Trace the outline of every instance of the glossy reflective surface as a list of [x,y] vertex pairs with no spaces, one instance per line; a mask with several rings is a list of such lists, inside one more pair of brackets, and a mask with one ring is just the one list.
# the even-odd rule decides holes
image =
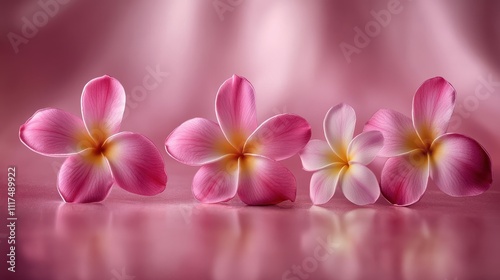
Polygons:
[[[285,202],[277,206],[261,207],[247,207],[236,199],[226,204],[210,205],[199,204],[192,198],[189,185],[194,169],[180,169],[172,173],[167,190],[161,195],[151,198],[134,196],[115,187],[107,200],[98,204],[68,204],[61,202],[55,187],[50,185],[19,185],[17,195],[17,253],[16,273],[7,273],[5,264],[6,238],[1,239],[3,279],[187,279],[498,279],[500,272],[498,261],[500,257],[500,224],[498,219],[500,194],[493,189],[481,196],[470,198],[453,198],[431,188],[418,204],[410,208],[391,207],[381,198],[375,205],[368,207],[357,207],[349,202],[339,193],[327,204],[321,207],[311,205],[307,192],[308,176],[299,177],[299,195],[296,203]],[[3,238],[6,231],[2,229]]]

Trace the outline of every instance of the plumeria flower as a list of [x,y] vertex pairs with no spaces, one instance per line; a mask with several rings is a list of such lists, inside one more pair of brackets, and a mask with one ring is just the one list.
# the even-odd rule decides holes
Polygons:
[[379,155],[385,157],[390,157],[386,162],[382,171],[381,180],[381,189],[384,196],[392,203],[398,205],[410,205],[418,201],[422,197],[427,186],[429,177],[442,191],[451,196],[469,196],[481,194],[489,188],[492,182],[491,163],[489,156],[480,144],[468,137],[454,133],[446,133],[455,104],[455,89],[444,79],[440,77],[435,77],[424,82],[414,95],[413,102],[412,119],[398,112],[385,109],[377,111],[365,126],[365,131],[381,130],[386,141]]
[[222,84],[217,94],[215,105],[216,115],[218,123],[202,118],[194,118],[183,123],[170,134],[166,140],[166,150],[171,157],[184,164],[201,167],[194,177],[192,185],[192,190],[195,198],[204,203],[216,203],[230,200],[237,194],[244,203],[251,205],[275,204],[287,200],[295,201],[296,192],[296,181],[292,173],[277,161],[291,157],[300,151],[309,140],[311,135],[310,127],[307,121],[301,117],[289,114],[281,114],[270,118],[259,126],[257,124],[254,90],[251,84],[244,78],[235,75]]
[[353,138],[356,120],[355,110],[351,106],[342,103],[330,109],[326,115],[323,124],[326,141],[320,140],[311,140],[300,153],[303,167],[306,171],[315,171],[310,182],[310,196],[313,204],[323,204],[329,201],[333,196],[337,186],[341,186],[343,192],[347,199],[356,204],[363,205],[374,203],[380,195],[380,189],[377,179],[373,173],[366,165],[373,161],[384,142],[382,133],[375,131],[362,133]]
[[102,201],[109,194],[111,186],[115,183],[122,188],[132,193],[144,195],[154,195],[162,192],[166,186],[167,177],[165,173],[163,160],[161,155],[153,143],[144,136],[130,132],[119,132],[121,122],[125,107],[126,97],[123,87],[115,78],[104,76],[92,80],[84,87],[81,100],[81,107],[83,120],[62,110],[50,108],[39,110],[20,128],[20,140],[33,151],[43,155],[55,157],[68,157],[62,165],[58,175],[58,191],[65,202],[93,202]]

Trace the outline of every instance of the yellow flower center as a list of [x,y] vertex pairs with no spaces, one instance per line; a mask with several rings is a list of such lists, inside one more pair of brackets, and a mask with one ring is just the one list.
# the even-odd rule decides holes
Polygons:
[[105,161],[105,157],[111,156],[114,152],[113,144],[106,141],[107,137],[107,133],[105,133],[100,129],[93,129],[90,136],[89,134],[81,135],[81,140],[79,143],[79,147],[83,150],[82,154],[84,158],[93,164],[103,164]]
[[441,148],[436,143],[435,145],[434,140],[437,136],[437,134],[429,128],[424,127],[419,130],[419,134],[415,137],[417,138],[412,140],[416,147],[416,149],[410,153],[410,163],[416,167],[421,167],[426,166],[429,162],[434,162],[439,156]]
[[[252,141],[245,143],[246,139],[244,139],[243,135],[237,137],[236,142],[234,139],[231,144],[226,140],[220,142],[216,144],[215,148],[219,153],[224,154],[229,156],[224,159],[225,170],[228,172],[235,172],[239,166],[239,171],[243,173],[242,175],[249,174],[255,168],[256,162],[254,155],[259,154],[260,144],[256,141]],[[235,143],[237,143],[237,147],[235,147]]]

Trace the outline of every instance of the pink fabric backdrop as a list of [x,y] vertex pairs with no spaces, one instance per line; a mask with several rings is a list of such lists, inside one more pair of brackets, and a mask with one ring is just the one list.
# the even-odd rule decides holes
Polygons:
[[[79,114],[81,91],[87,80],[107,73],[121,80],[128,94],[129,111],[122,128],[146,134],[161,148],[170,131],[186,119],[198,116],[214,119],[214,98],[219,85],[233,73],[247,77],[255,87],[260,122],[275,113],[288,112],[299,114],[309,120],[313,129],[313,138],[322,138],[321,122],[328,108],[344,101],[354,107],[358,115],[358,130],[378,108],[393,108],[410,116],[413,92],[425,79],[439,75],[451,82],[457,90],[457,110],[462,110],[453,129],[477,139],[492,155],[494,170],[498,173],[500,131],[498,127],[500,92],[499,83],[482,90],[481,100],[474,95],[475,89],[482,86],[481,78],[500,82],[500,19],[498,15],[500,4],[496,1],[348,1],[218,1],[68,1],[57,5],[46,9],[54,11],[28,42],[19,44],[17,54],[7,35],[11,32],[23,37],[24,16],[31,23],[43,23],[43,8],[36,0],[1,3],[0,46],[0,116],[3,120],[0,134],[1,140],[2,165],[15,164],[25,175],[20,180],[55,183],[52,159],[33,154],[18,141],[18,127],[39,108],[56,107]],[[367,24],[374,37],[347,60],[340,47],[342,41],[355,47],[356,26],[364,31]],[[151,69],[169,73],[157,78],[158,83],[150,90],[139,89]],[[389,7],[398,7],[389,19],[380,14]],[[374,27],[370,22],[378,18],[372,14],[379,14],[385,26]],[[167,158],[167,169],[177,163]],[[218,12],[214,6],[229,8]]]

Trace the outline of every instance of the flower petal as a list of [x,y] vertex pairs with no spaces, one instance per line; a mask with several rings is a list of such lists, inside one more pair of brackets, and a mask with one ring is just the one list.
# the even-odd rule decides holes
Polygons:
[[19,136],[21,141],[29,148],[38,153],[49,156],[67,156],[78,152],[90,146],[92,139],[89,137],[82,120],[71,114],[58,109],[44,109],[38,111],[20,127]]
[[365,205],[374,203],[380,195],[380,189],[379,184],[376,177],[370,169],[365,166],[361,164],[352,164],[343,172],[341,182],[342,190],[346,198],[353,203],[359,205]]
[[341,174],[344,166],[343,164],[334,164],[324,169],[318,171],[312,174],[310,185],[310,197],[312,201],[315,205],[323,204],[329,201],[333,196],[335,192]]
[[356,163],[366,165],[373,161],[383,146],[384,140],[382,133],[379,131],[366,131],[358,135],[353,139],[349,145],[347,152],[349,159],[349,164]]
[[195,198],[200,201],[206,203],[215,203],[227,201],[231,199],[236,195],[238,182],[238,163],[236,157],[229,156],[218,161],[202,166],[195,175],[193,181],[192,190]]
[[414,126],[423,142],[429,144],[435,139],[446,132],[454,109],[455,101],[455,90],[451,84],[441,77],[436,77],[427,80],[420,86],[414,96],[412,113]]
[[370,131],[375,130],[379,131],[383,134],[384,142],[384,146],[379,152],[379,156],[384,157],[393,157],[408,153],[423,146],[423,145],[416,132],[413,126],[410,118],[396,111],[385,109],[383,109],[376,112],[364,126],[364,131]]
[[381,189],[382,193],[387,200],[393,204],[404,206],[413,204],[421,198],[427,186],[429,174],[429,167],[427,155],[421,151],[418,150],[411,153],[397,157],[391,158],[387,160],[383,168],[381,176]]
[[162,156],[154,144],[148,139],[142,135],[129,132],[121,132],[110,137],[104,144],[104,154],[108,160],[111,171],[116,182],[121,188],[133,193],[143,195],[155,195],[164,191],[167,180],[167,176],[164,170],[164,164]]
[[326,167],[331,164],[343,162],[333,151],[326,141],[318,140],[310,140],[304,148],[299,154],[304,170],[309,171],[316,171]]
[[219,89],[216,99],[216,116],[223,132],[227,139],[235,148],[240,149],[248,137],[257,127],[256,111],[254,90],[249,81],[242,77],[234,75],[232,77],[224,82]]
[[58,177],[58,189],[61,196],[66,202],[74,202],[81,203],[98,202],[104,200],[107,196],[113,183],[113,179],[105,158],[101,155],[96,155],[92,149],[88,149],[79,154],[73,155],[66,159],[61,168]]
[[126,97],[124,89],[118,80],[106,75],[101,77],[93,79],[86,84],[83,90],[81,102],[83,120],[88,131],[97,142],[103,142],[109,136],[118,132],[120,127],[123,115],[125,109]]
[[442,191],[451,196],[469,196],[481,194],[491,186],[492,180],[491,161],[489,156],[480,144],[468,137],[458,134],[445,134],[437,139],[432,145],[431,170],[431,178]]
[[303,118],[295,115],[287,114],[281,114],[270,118],[260,125],[251,136],[247,140],[243,149],[244,153],[255,154],[261,155],[276,160],[282,160],[290,157],[298,153],[307,143],[310,139],[311,135],[311,129],[309,123]]
[[241,200],[248,205],[265,205],[276,204],[286,200],[294,201],[296,194],[296,180],[292,173],[280,163],[265,157],[259,156],[247,156],[239,160],[238,194]]
[[213,162],[228,154],[236,151],[227,141],[222,132],[218,124],[209,120],[201,118],[195,118],[185,122],[175,129],[167,138],[165,144],[166,150],[171,157],[184,164],[194,166],[198,166]]
[[341,103],[336,106],[331,108],[326,114],[323,125],[326,139],[333,150],[340,158],[346,160],[346,152],[349,144],[352,140],[356,122],[356,115],[354,110],[351,106]]

